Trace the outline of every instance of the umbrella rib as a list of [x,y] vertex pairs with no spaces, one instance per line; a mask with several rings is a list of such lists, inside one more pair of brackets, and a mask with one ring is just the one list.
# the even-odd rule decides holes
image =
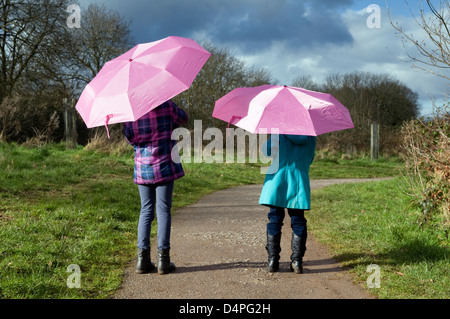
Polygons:
[[[314,131],[315,136],[318,136],[318,131],[314,122],[315,121],[310,120],[311,125]],[[309,108],[307,108],[301,103],[299,103],[299,106],[300,108],[303,107],[309,115],[311,108],[311,104],[309,104]],[[304,94],[306,93],[301,90],[298,90],[298,88],[290,88],[302,94]],[[292,92],[288,90],[291,95],[292,95],[296,100],[297,98]]]
[[180,83],[185,87],[186,87],[187,90],[189,87],[191,87],[182,81],[176,76],[171,72],[165,69],[161,70],[169,74]]
[[[266,109],[265,107],[264,109],[257,124],[255,128],[255,133],[256,131],[256,130],[259,126],[259,125],[261,122],[263,118],[263,116],[262,116],[264,113]],[[272,101],[279,95],[282,90],[280,90],[272,99]],[[270,134],[274,134],[276,133],[272,133]],[[269,130],[272,131],[272,129]],[[272,87],[271,89],[273,89]],[[279,131],[279,128],[278,129]]]

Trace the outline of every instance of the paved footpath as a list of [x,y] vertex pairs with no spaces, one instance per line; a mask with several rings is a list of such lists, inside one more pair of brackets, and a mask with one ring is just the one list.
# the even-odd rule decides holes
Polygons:
[[[265,229],[267,221],[267,208],[257,204],[262,185],[248,185],[216,192],[205,196],[196,203],[178,210],[172,221],[171,252],[171,259],[177,266],[176,272],[166,275],[160,275],[155,272],[141,275],[135,273],[134,269],[136,261],[132,260],[126,270],[122,286],[113,297],[119,299],[138,298],[171,299],[330,299],[370,299],[374,298],[362,287],[354,283],[352,278],[330,255],[327,249],[316,241],[311,234],[308,234],[307,249],[304,259],[304,273],[299,275],[289,272],[290,241],[291,235],[289,216],[286,215],[281,244],[282,248],[279,273],[270,273],[266,271],[267,254],[265,248],[266,240]],[[370,181],[365,179],[349,180],[311,180],[311,188],[314,189],[333,184],[340,183]],[[152,262],[157,260],[156,239],[152,239]]]

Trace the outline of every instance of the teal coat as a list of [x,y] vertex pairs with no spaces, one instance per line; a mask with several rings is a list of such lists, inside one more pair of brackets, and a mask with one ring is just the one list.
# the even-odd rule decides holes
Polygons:
[[[267,142],[263,151],[267,156],[272,156],[272,163],[266,176],[260,197],[259,204],[263,205],[306,210],[310,210],[310,191],[309,168],[314,158],[316,143],[316,136],[288,135],[279,135],[279,146],[278,159],[276,155],[271,153],[272,140],[277,137],[272,136]],[[278,169],[275,168],[278,164]]]

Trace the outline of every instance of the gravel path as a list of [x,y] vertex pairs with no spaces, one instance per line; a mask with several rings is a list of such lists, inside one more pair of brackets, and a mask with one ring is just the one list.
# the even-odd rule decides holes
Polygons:
[[[289,272],[289,264],[291,232],[287,215],[283,229],[280,271],[276,273],[268,273],[266,269],[267,254],[265,250],[265,226],[267,222],[267,208],[257,204],[262,185],[248,185],[216,192],[206,196],[196,203],[179,210],[172,220],[171,259],[177,266],[177,270],[169,275],[160,275],[155,272],[142,275],[134,273],[135,260],[131,261],[126,271],[122,286],[113,297],[117,299],[295,299],[370,299],[374,298],[362,287],[354,284],[352,277],[330,256],[326,248],[317,242],[312,235],[308,234],[307,250],[304,259],[304,273],[300,275]],[[347,179],[345,180],[311,180],[311,189],[339,183],[371,181],[376,179]],[[152,262],[157,260],[156,239],[152,239]]]

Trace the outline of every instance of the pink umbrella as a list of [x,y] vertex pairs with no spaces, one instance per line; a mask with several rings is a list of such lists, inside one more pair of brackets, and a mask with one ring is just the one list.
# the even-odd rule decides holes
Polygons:
[[288,134],[317,136],[325,133],[347,129],[354,128],[349,112],[339,101],[329,94],[311,91],[300,88],[285,86],[263,85],[258,87],[237,88],[216,101],[212,116],[244,129],[252,133],[270,133],[270,130],[277,129],[279,134]]
[[194,40],[180,37],[170,36],[164,39],[149,43],[140,44],[122,55],[106,63],[96,76],[83,90],[76,107],[88,128],[122,122],[135,121],[151,110],[189,88],[195,78],[211,54],[200,46]]

